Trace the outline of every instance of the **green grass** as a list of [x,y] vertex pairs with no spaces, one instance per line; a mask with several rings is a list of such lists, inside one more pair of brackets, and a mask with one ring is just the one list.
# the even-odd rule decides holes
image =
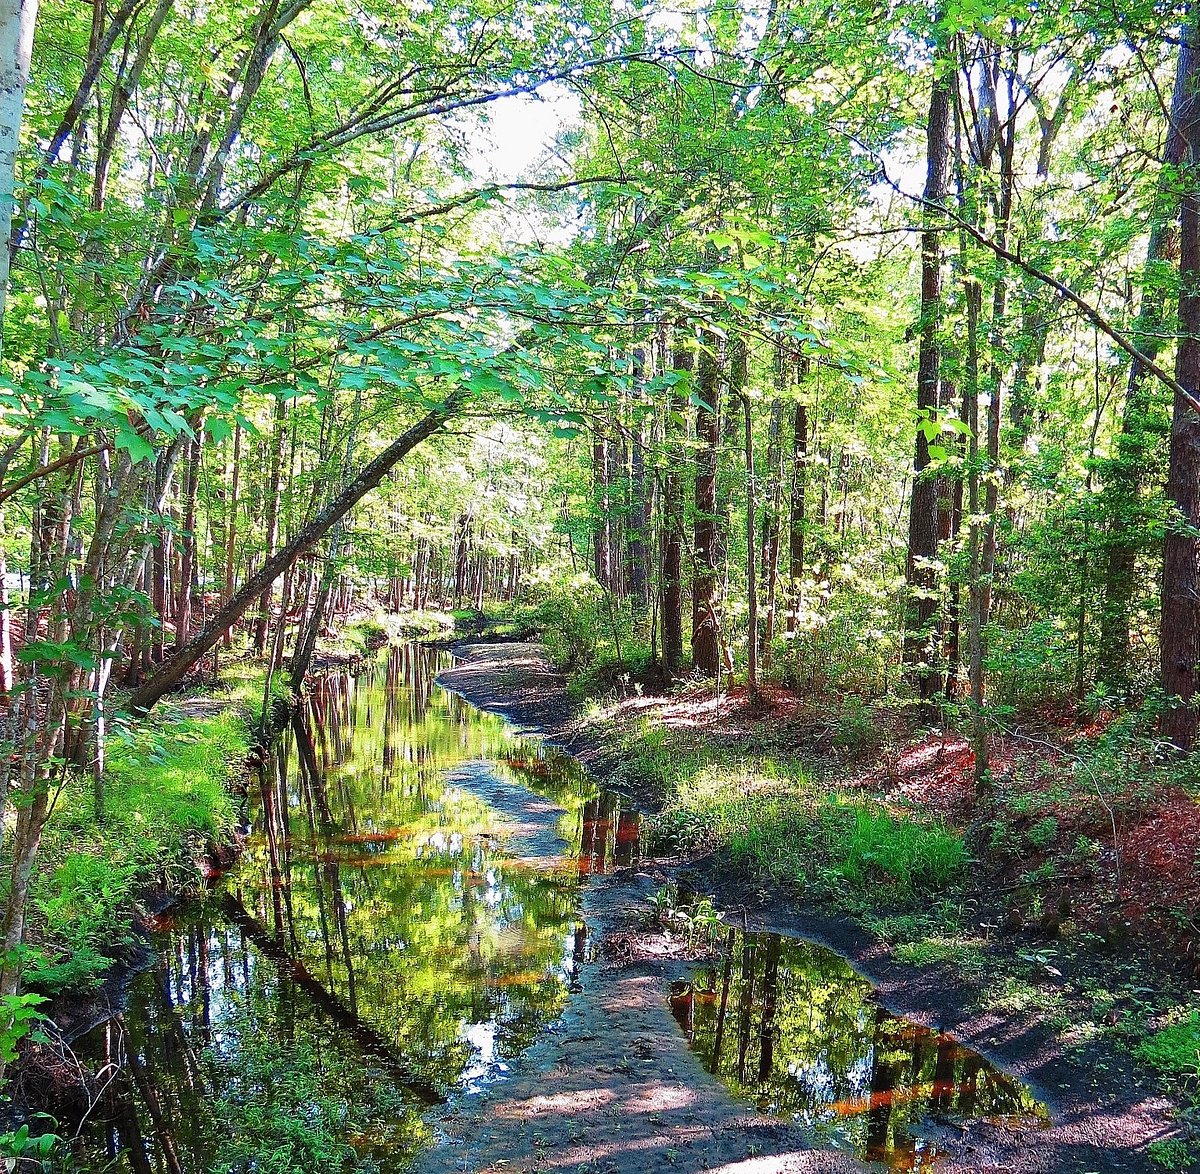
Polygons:
[[893,954],[897,960],[916,967],[941,965],[949,967],[965,978],[976,980],[984,978],[987,972],[987,959],[979,943],[968,939],[940,935],[915,941],[901,943],[894,948]]
[[967,861],[963,839],[938,822],[895,813],[859,793],[841,792],[811,778],[799,763],[771,755],[737,756],[711,745],[691,745],[662,728],[643,724],[629,736],[624,774],[661,791],[665,806],[653,820],[650,832],[652,848],[690,852],[716,850],[760,879],[835,898],[847,907],[910,905],[943,890],[957,878]]
[[46,993],[90,987],[130,941],[132,913],[139,895],[154,886],[183,893],[200,883],[200,862],[213,845],[230,839],[236,811],[228,786],[248,754],[262,701],[262,669],[239,661],[224,673],[225,692],[213,709],[168,702],[150,718],[115,727],[108,742],[104,820],[98,821],[90,778],[72,777],[59,797],[46,831],[31,894],[30,962],[26,983]]
[[1192,1010],[1187,1017],[1155,1032],[1140,1043],[1135,1050],[1142,1059],[1161,1071],[1174,1076],[1193,1077],[1200,1076],[1200,1011]]

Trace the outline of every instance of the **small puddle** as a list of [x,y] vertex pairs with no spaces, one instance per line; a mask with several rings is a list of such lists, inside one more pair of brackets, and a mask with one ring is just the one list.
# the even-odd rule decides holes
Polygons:
[[126,1010],[76,1043],[76,1050],[110,1081],[76,1144],[80,1170],[180,1174],[398,1171],[434,1139],[423,1115],[431,1104],[493,1083],[563,1008],[590,947],[579,909],[581,883],[638,858],[638,817],[590,782],[578,764],[434,684],[435,674],[453,663],[450,656],[411,644],[390,651],[355,674],[335,674],[316,683],[306,707],[251,785],[245,816],[250,832],[242,859],[205,899],[171,911],[157,922],[154,964],[132,982]]
[[879,1006],[872,985],[839,956],[819,945],[774,934],[730,932],[724,958],[697,971],[690,982],[676,984],[671,995],[672,1012],[709,1071],[719,1076],[735,1095],[753,1103],[759,1110],[807,1125],[821,1142],[898,1170],[936,1170],[938,1159],[937,1129],[987,1118],[1016,1128],[1048,1125],[1049,1111],[1020,1082],[947,1035],[894,1015]]

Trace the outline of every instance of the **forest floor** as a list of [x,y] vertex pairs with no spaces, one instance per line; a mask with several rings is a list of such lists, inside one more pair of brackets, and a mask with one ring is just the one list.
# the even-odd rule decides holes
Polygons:
[[[670,1015],[668,986],[696,963],[651,913],[648,897],[666,884],[712,895],[732,919],[829,945],[874,983],[885,1008],[951,1034],[1023,1080],[1052,1109],[1049,1127],[1015,1130],[982,1121],[937,1138],[943,1171],[1102,1172],[1197,1169],[1187,1143],[1187,1099],[1164,1096],[1162,1077],[1135,1056],[1136,1044],[1159,1025],[1174,1021],[1193,995],[1186,918],[1162,918],[1165,888],[1177,908],[1195,908],[1194,799],[1157,793],[1116,823],[1121,900],[1105,895],[1103,849],[1082,848],[1083,827],[1113,812],[1069,799],[1066,776],[1028,775],[1035,801],[997,804],[985,824],[972,815],[969,749],[949,732],[906,737],[846,752],[833,725],[781,694],[754,712],[738,694],[717,698],[697,685],[670,697],[635,696],[600,707],[581,704],[535,644],[483,642],[459,645],[460,664],[440,677],[442,684],[573,753],[604,784],[625,792],[649,814],[651,849],[637,872],[592,880],[583,897],[595,957],[561,1021],[526,1054],[511,1077],[488,1093],[461,1099],[436,1123],[443,1139],[418,1168],[433,1174],[454,1170],[522,1172],[564,1170],[617,1174],[664,1169],[744,1174],[872,1168],[819,1146],[799,1128],[753,1114],[704,1071]],[[965,876],[935,900],[881,885],[868,875],[856,887],[849,858],[832,888],[824,866],[808,885],[764,872],[762,840],[721,834],[720,811],[682,808],[661,762],[690,762],[701,792],[715,790],[704,765],[743,762],[732,789],[761,810],[796,818],[829,819],[828,809],[804,807],[746,776],[744,761],[760,761],[780,744],[805,748],[807,791],[836,793],[837,806],[860,792],[890,811],[915,812],[963,835],[972,852]],[[1069,743],[1045,730],[1000,744],[995,767],[1009,794],[1029,763],[1070,756]]]

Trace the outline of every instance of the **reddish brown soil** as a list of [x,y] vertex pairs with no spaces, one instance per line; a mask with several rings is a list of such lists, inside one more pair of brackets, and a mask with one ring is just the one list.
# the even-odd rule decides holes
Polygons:
[[1118,839],[1122,876],[1120,891],[1122,913],[1134,924],[1157,929],[1167,940],[1193,960],[1197,960],[1200,910],[1200,803],[1183,792],[1173,791],[1160,796],[1156,810],[1123,832]]
[[[984,863],[986,887],[993,892],[1018,890],[1020,876],[1051,861],[1056,879],[1042,886],[1042,896],[1050,906],[1063,906],[1063,914],[1050,913],[1050,922],[1072,916],[1083,928],[1109,935],[1119,923],[1121,935],[1200,963],[1200,802],[1178,788],[1151,790],[1107,803],[1084,781],[1070,789],[1070,758],[1084,742],[1106,730],[1111,714],[1080,721],[1072,712],[1040,712],[1028,732],[994,737],[990,763],[998,803],[1039,797],[1046,786],[1046,766],[1055,773],[1056,801],[1050,806],[1039,800],[1034,814],[1024,821],[1002,814],[1018,832],[1051,815],[1060,828],[1051,843],[1026,849],[1013,859],[990,858],[986,843],[973,844]],[[855,753],[836,749],[831,735],[835,714],[774,685],[763,689],[759,705],[751,708],[744,686],[715,697],[710,686],[697,684],[669,700],[653,696],[629,697],[613,707],[612,716],[621,723],[649,714],[674,731],[687,731],[735,744],[752,736],[757,745],[775,744],[822,754],[847,781],[891,806],[938,818],[978,840],[978,818],[988,816],[988,805],[976,802],[973,751],[964,736],[942,731],[913,734],[899,714],[875,714],[884,739]],[[1084,867],[1074,861],[1080,836],[1095,843],[1094,859]],[[1026,910],[1011,912],[1023,927],[1030,919]],[[1130,773],[1136,776],[1139,763],[1129,763]]]

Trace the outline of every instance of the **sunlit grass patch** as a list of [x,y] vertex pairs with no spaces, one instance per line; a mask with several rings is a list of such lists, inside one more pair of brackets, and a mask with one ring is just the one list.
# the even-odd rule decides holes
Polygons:
[[902,943],[896,946],[893,952],[897,960],[916,967],[935,965],[948,966],[966,978],[979,979],[985,977],[987,966],[984,951],[979,942],[964,938],[939,935],[916,941]]
[[855,904],[905,904],[947,888],[960,873],[968,859],[962,838],[939,822],[896,813],[861,795],[838,792],[811,778],[798,762],[770,756],[736,757],[718,748],[685,742],[660,726],[645,725],[630,740],[626,774],[658,788],[666,801],[650,827],[651,842],[657,851],[724,851],[732,862],[762,879],[837,896]]
[[1200,1076],[1200,1011],[1192,1010],[1187,1017],[1155,1032],[1140,1043],[1135,1050],[1141,1058],[1159,1070],[1176,1076],[1193,1077]]

